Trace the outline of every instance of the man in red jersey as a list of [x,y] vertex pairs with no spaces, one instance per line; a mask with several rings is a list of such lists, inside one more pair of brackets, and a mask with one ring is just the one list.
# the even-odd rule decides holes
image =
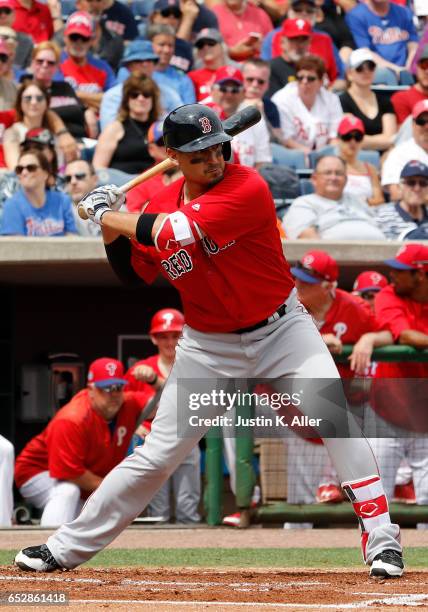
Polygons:
[[[392,496],[397,472],[402,459],[406,459],[412,470],[416,500],[418,504],[428,504],[428,420],[426,410],[428,363],[424,362],[378,363],[371,399],[372,406],[381,420],[377,438],[372,440],[381,475],[384,479],[387,494]],[[391,284],[378,293],[375,299],[375,312],[381,328],[391,334],[392,342],[420,349],[428,349],[428,246],[416,243],[408,243],[401,247],[395,257],[384,262],[390,267]],[[382,437],[382,424],[385,428],[387,437]]]
[[[158,349],[158,353],[143,360],[136,362],[128,371],[124,377],[129,381],[126,389],[138,393],[154,395],[156,390],[160,389],[169,375],[175,359],[175,351],[184,326],[184,315],[179,311],[171,308],[167,308],[156,312],[152,319],[149,332],[152,342]],[[174,472],[169,480],[165,482],[147,506],[147,514],[152,517],[158,517],[166,523],[172,516],[170,500],[171,488],[175,498],[175,510],[174,514],[176,523],[186,524],[200,522],[198,507],[200,499],[200,455],[199,448],[197,444]],[[153,414],[138,427],[137,433],[144,438],[150,432]]]
[[[292,270],[299,298],[311,315],[324,341],[332,354],[340,354],[344,344],[355,344],[363,334],[374,331],[376,327],[375,319],[368,305],[363,300],[337,288],[339,270],[336,260],[324,251],[312,250],[307,252]],[[338,481],[324,448],[314,444],[320,440],[305,441],[296,436],[288,440],[289,455],[288,502],[293,503],[312,503],[316,500],[321,503],[343,501],[343,495]],[[354,375],[348,364],[338,364],[338,370],[343,378],[350,378]],[[286,523],[286,527],[294,526]]]
[[[78,515],[86,498],[99,486],[105,475],[124,458],[142,408],[141,397],[137,400],[133,393],[124,393],[123,389],[127,382],[124,376],[123,365],[114,358],[100,358],[91,363],[88,374],[88,386],[73,397],[71,401],[57,412],[46,428],[28,443],[16,460],[15,471],[15,481],[23,498],[37,508],[43,509],[40,525],[52,527],[71,521]],[[146,402],[151,396],[146,393]]]
[[[109,261],[120,277],[130,283],[152,283],[160,272],[180,293],[184,308],[186,324],[176,350],[176,360],[164,388],[152,429],[144,444],[110,473],[90,499],[76,520],[62,527],[42,545],[27,548],[19,552],[15,560],[20,569],[43,572],[75,567],[89,559],[115,538],[150,501],[156,492],[207,431],[213,419],[224,417],[226,389],[246,378],[270,378],[276,388],[296,378],[313,380],[314,375],[333,383],[340,378],[331,355],[308,314],[298,301],[277,229],[275,207],[267,185],[254,169],[225,163],[230,153],[230,138],[215,112],[204,105],[191,104],[178,107],[165,118],[163,131],[167,154],[181,167],[184,177],[160,192],[147,203],[141,216],[116,212],[126,199],[114,185],[94,190],[83,199],[81,207],[90,218],[101,225]],[[363,532],[363,551],[372,575],[400,576],[404,571],[398,525],[391,524],[386,499],[369,444],[365,439],[355,436],[346,439],[327,437],[324,441],[343,485],[351,498]],[[314,403],[318,413],[343,419],[343,392],[339,392],[339,404],[319,395]],[[315,408],[309,401],[301,409],[312,414]],[[192,392],[212,384],[210,394]],[[352,419],[345,413],[346,420],[356,433]],[[96,322],[91,312],[91,324]]]

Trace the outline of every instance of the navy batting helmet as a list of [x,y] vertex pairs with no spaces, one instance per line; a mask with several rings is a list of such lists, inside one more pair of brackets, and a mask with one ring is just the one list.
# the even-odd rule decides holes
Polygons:
[[217,144],[226,143],[231,141],[232,137],[225,132],[221,121],[215,112],[210,108],[201,104],[186,104],[171,111],[164,121],[163,128],[164,146],[183,152],[192,152],[202,150]]

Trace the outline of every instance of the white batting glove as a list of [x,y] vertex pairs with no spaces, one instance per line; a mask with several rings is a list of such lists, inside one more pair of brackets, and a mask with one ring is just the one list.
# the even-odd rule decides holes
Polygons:
[[102,192],[106,194],[107,202],[106,202],[110,209],[117,212],[126,201],[126,195],[120,191],[116,185],[112,184],[108,184],[98,188],[91,193]]
[[125,195],[121,193],[115,185],[106,185],[90,192],[84,196],[79,204],[79,207],[83,208],[89,218],[97,224],[101,225],[102,215],[106,212],[111,210],[115,211],[119,210],[126,199]]

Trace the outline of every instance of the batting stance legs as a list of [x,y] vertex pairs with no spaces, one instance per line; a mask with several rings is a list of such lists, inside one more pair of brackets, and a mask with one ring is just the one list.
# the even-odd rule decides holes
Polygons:
[[[146,443],[109,473],[87,502],[78,518],[71,523],[63,525],[46,543],[54,558],[38,564],[23,551],[17,555],[16,561],[22,568],[48,571],[59,566],[70,569],[88,560],[113,540],[140,513],[163,483],[190,452],[204,432],[199,431],[195,437],[177,438],[177,384],[181,378],[260,378],[311,377],[316,371],[319,377],[337,378],[338,374],[332,358],[308,314],[304,314],[293,293],[288,300],[287,313],[275,322],[248,334],[209,334],[198,332],[186,326],[178,346],[176,360],[162,396],[159,408]],[[326,440],[326,445],[340,478],[355,494],[354,509],[362,522],[360,508],[372,493],[371,487],[376,486],[376,499],[383,494],[373,454],[365,438]],[[390,524],[388,511],[378,515],[367,525],[366,542],[366,560],[371,563],[379,552],[388,549],[401,552],[398,526]],[[211,417],[224,412],[223,408],[211,407]]]

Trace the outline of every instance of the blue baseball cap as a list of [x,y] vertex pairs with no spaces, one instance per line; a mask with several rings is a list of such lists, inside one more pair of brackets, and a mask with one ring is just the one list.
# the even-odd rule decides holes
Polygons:
[[123,65],[129,62],[136,61],[147,61],[147,60],[155,62],[159,61],[159,56],[154,52],[153,47],[151,42],[146,40],[137,40],[133,41],[126,47],[121,63]]
[[425,164],[417,160],[411,160],[404,166],[400,174],[400,178],[407,178],[416,176],[421,177],[428,178],[428,166]]

